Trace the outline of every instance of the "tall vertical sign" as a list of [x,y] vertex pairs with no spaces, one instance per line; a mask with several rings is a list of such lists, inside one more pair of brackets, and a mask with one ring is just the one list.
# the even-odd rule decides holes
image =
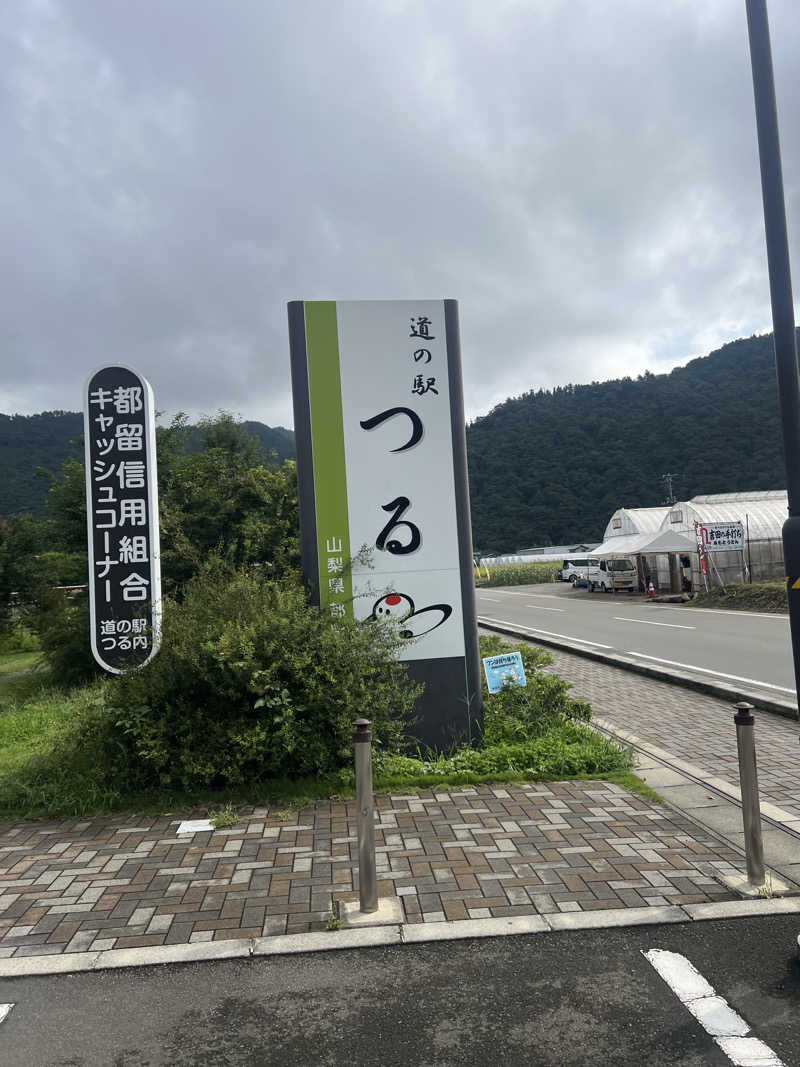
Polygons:
[[404,643],[400,654],[414,680],[425,684],[415,733],[424,743],[439,746],[480,729],[481,705],[457,307],[455,300],[372,302],[293,302],[288,305],[300,502],[301,544],[303,571],[318,604],[333,617],[394,622]]
[[153,394],[149,383],[130,368],[117,365],[101,368],[88,379],[84,400],[84,417],[91,645],[94,657],[105,670],[116,674],[145,664],[157,653],[160,642],[161,603],[157,484]]

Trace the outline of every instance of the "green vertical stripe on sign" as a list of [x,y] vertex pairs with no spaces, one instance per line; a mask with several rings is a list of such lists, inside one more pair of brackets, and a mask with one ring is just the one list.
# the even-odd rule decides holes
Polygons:
[[353,618],[347,490],[336,303],[331,301],[305,302],[306,340],[317,535],[320,605]]

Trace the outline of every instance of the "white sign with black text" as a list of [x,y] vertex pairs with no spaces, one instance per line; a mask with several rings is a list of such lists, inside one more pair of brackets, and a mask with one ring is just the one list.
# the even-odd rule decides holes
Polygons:
[[744,547],[744,530],[742,522],[732,522],[728,523],[698,523],[696,527],[697,539],[706,552],[729,551],[742,551]]

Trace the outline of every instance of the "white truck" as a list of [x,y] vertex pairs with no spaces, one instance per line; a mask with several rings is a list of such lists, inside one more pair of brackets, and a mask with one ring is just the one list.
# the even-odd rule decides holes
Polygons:
[[558,579],[569,582],[574,586],[588,586],[589,591],[616,592],[621,590],[633,593],[637,589],[638,581],[635,563],[628,557],[615,557],[607,559],[582,557],[564,560]]
[[594,592],[597,587],[603,591],[610,590],[615,593],[619,591],[636,592],[638,587],[638,578],[635,561],[628,557],[614,557],[607,559],[601,559],[599,562],[602,578],[589,583],[589,591]]

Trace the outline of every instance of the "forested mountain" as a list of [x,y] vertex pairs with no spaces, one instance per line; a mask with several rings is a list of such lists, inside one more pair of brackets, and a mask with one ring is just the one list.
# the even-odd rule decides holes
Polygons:
[[527,546],[601,539],[606,522],[618,507],[657,506],[666,499],[662,475],[672,473],[675,498],[684,500],[696,494],[784,488],[785,482],[772,334],[738,340],[668,373],[531,392],[506,401],[467,428],[474,547],[482,554],[511,551]]
[[[21,514],[42,514],[50,483],[46,472],[57,475],[65,458],[83,459],[83,415],[75,412],[53,411],[30,416],[0,414],[0,518]],[[276,453],[279,462],[295,456],[294,433],[282,427],[271,428],[259,422],[246,422],[247,431],[259,439],[266,453]],[[200,432],[190,425],[187,429],[187,446],[190,451],[199,451],[201,447]]]
[[[661,475],[672,473],[674,495],[680,500],[701,493],[783,488],[785,483],[772,339],[771,334],[736,341],[667,374],[541,390],[510,399],[467,427],[474,547],[483,554],[516,550],[526,546],[599,539],[612,512],[622,506],[641,507],[662,504],[666,495]],[[68,454],[80,458],[83,449],[69,445],[82,435],[82,417],[79,413],[49,412],[32,416],[0,416],[0,517],[23,513],[41,513],[50,480],[35,476],[40,467],[55,473]],[[249,421],[246,428],[260,439],[267,452],[276,452],[279,460],[295,456],[293,432]],[[198,430],[188,427],[188,446],[193,451],[201,448]]]
[[56,474],[67,457],[78,458],[82,456],[82,448],[72,444],[83,432],[83,416],[77,412],[51,411],[29,416],[0,414],[0,518],[23,513],[35,514],[41,512],[50,484],[45,472]]

